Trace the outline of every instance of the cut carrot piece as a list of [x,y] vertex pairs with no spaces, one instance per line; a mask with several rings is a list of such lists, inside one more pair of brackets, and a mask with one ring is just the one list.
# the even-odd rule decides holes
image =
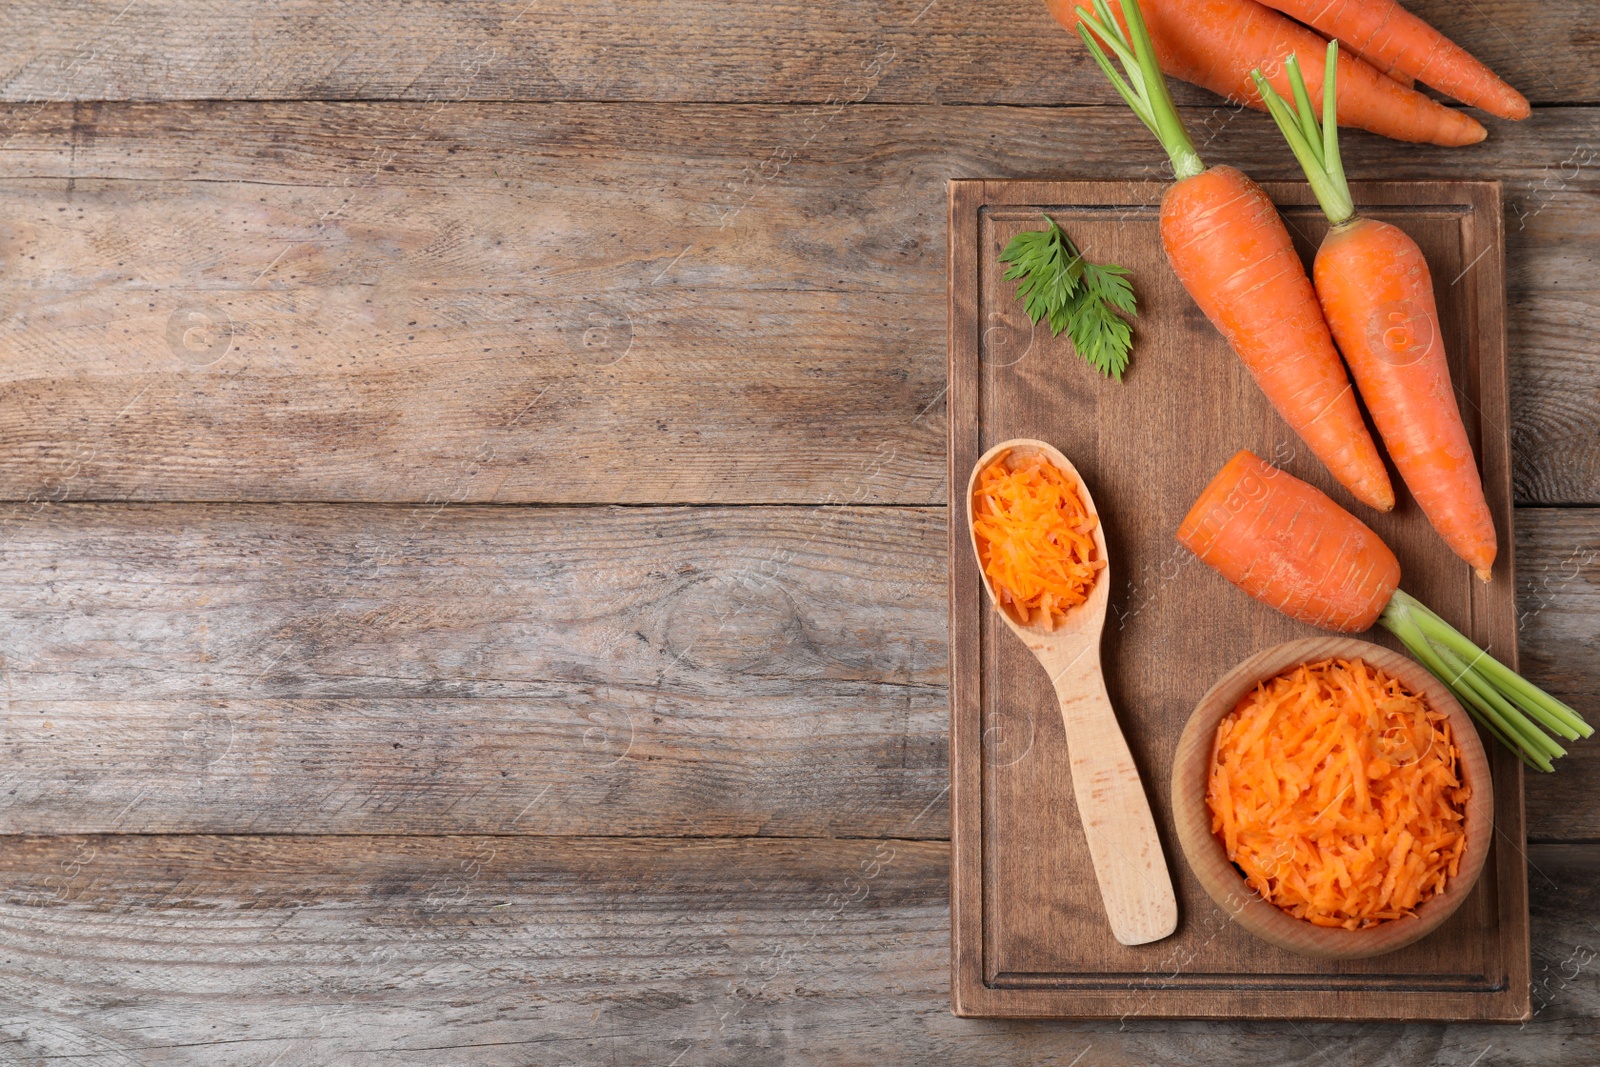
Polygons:
[[1566,750],[1547,734],[1573,740],[1591,736],[1595,731],[1570,707],[1518,675],[1399,587],[1400,562],[1376,534],[1319,490],[1242,450],[1224,467],[1201,494],[1177,531],[1177,540],[1202,561],[1256,599],[1306,624],[1347,632],[1361,631],[1376,623],[1383,625],[1459,699],[1476,721],[1532,767],[1548,772]]
[[1442,890],[1457,869],[1465,846],[1464,811],[1471,789],[1461,782],[1449,718],[1390,676],[1359,659],[1332,659],[1300,666],[1258,685],[1217,726],[1207,792],[1213,830],[1254,891],[1285,912],[1320,926],[1357,930],[1406,916]]
[[1246,450],[1235,455],[1197,500],[1176,533],[1179,542],[1237,586],[1297,620],[1341,632],[1363,631],[1377,622],[1400,582],[1399,560],[1372,530],[1314,487],[1270,465]]

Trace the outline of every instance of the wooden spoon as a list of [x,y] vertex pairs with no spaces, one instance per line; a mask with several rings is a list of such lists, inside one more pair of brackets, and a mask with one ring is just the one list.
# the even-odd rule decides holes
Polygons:
[[[1148,800],[1106,691],[1100,659],[1100,647],[1110,588],[1110,565],[1102,529],[1097,523],[1092,535],[1099,558],[1107,561],[1085,603],[1070,610],[1051,632],[1042,623],[1018,624],[1002,609],[996,612],[1045,668],[1057,693],[1067,739],[1074,794],[1109,923],[1118,942],[1128,946],[1156,941],[1173,933],[1177,923],[1177,903]],[[980,458],[968,482],[967,521],[975,554],[978,546],[973,529],[973,495],[979,474],[1002,453],[1010,452],[1006,465],[1040,454],[1075,482],[1087,512],[1098,515],[1083,478],[1061,452],[1040,440],[1016,439],[997,444]],[[994,590],[985,574],[983,580],[993,602]]]

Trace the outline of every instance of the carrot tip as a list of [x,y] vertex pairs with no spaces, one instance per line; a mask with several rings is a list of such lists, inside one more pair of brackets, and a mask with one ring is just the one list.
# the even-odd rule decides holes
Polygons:
[[1492,577],[1492,567],[1475,568],[1475,575],[1482,581],[1486,583],[1490,582]]
[[1363,492],[1356,494],[1361,501],[1374,509],[1384,513],[1391,512],[1397,503],[1391,486],[1365,486]]
[[1527,100],[1522,94],[1512,91],[1510,100],[1502,106],[1489,112],[1502,118],[1515,121],[1527,119],[1531,114],[1531,106]]

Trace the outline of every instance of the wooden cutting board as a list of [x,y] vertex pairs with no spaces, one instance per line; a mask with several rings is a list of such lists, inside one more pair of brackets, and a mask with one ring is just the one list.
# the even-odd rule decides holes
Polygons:
[[[1273,644],[1318,633],[1248,598],[1180,549],[1172,534],[1198,493],[1236,450],[1246,448],[1324,489],[1382,535],[1401,560],[1406,588],[1513,666],[1516,651],[1500,187],[1492,182],[1357,183],[1354,199],[1368,214],[1403,226],[1429,257],[1463,415],[1478,452],[1501,547],[1492,584],[1479,584],[1432,530],[1391,469],[1399,503],[1387,516],[1355,503],[1286,427],[1171,273],[1158,240],[1161,182],[954,182],[950,184],[949,335],[950,487],[959,495],[977,458],[991,444],[1012,437],[1039,437],[1059,447],[1080,469],[1101,511],[1112,561],[1113,587],[1103,653],[1111,696],[1150,795],[1179,898],[1180,928],[1167,940],[1130,949],[1115,942],[1107,926],[1071,791],[1063,732],[1046,676],[986,605],[962,516],[963,501],[951,499],[952,1006],[958,1015],[1419,1020],[1517,1020],[1530,1012],[1528,920],[1521,764],[1491,741],[1498,828],[1485,873],[1472,897],[1444,927],[1412,947],[1374,960],[1338,962],[1302,958],[1253,939],[1211,902],[1187,868],[1171,827],[1169,779],[1176,739],[1195,704],[1216,678],[1245,657]],[[1101,378],[1060,338],[1030,326],[996,257],[1014,234],[1041,226],[1046,209],[1093,261],[1128,266],[1141,305],[1131,366],[1122,383]],[[1304,183],[1268,183],[1308,261],[1327,226]]]

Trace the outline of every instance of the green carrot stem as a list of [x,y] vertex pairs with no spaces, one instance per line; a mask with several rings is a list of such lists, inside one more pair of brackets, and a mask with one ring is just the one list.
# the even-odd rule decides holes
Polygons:
[[[1205,167],[1179,116],[1155,57],[1152,43],[1137,0],[1119,0],[1127,27],[1126,34],[1104,0],[1093,0],[1094,14],[1078,8],[1078,31],[1096,62],[1118,93],[1159,141],[1171,160],[1176,178],[1182,180],[1203,173]],[[1126,80],[1118,74],[1104,48],[1111,47],[1127,74]]]
[[1549,731],[1571,741],[1579,740],[1591,733],[1593,729],[1583,722],[1583,730],[1574,728],[1548,708],[1535,701],[1523,699],[1509,688],[1490,677],[1489,672],[1481,669],[1485,664],[1480,666],[1479,673],[1507,699]]
[[1251,75],[1266,106],[1302,167],[1317,199],[1332,224],[1336,226],[1349,221],[1356,215],[1338,149],[1336,97],[1337,41],[1330,41],[1327,53],[1322,124],[1318,122],[1296,56],[1288,57],[1286,68],[1296,103],[1292,106],[1274,90],[1258,67]]
[[1569,740],[1577,740],[1580,733],[1535,702],[1517,699],[1516,695],[1496,685],[1481,669],[1490,658],[1486,653],[1478,653],[1474,661],[1466,662],[1457,658],[1455,651],[1447,644],[1434,640],[1434,646],[1444,660],[1455,669],[1454,664],[1462,664],[1461,669],[1468,670],[1479,680],[1478,688],[1489,688],[1495,697],[1509,706],[1514,705],[1518,712],[1535,720],[1545,729]]
[[1325,60],[1324,93],[1322,117],[1323,131],[1323,144],[1322,161],[1324,170],[1335,187],[1343,191],[1345,200],[1351,200],[1338,141],[1337,76],[1338,42],[1330,41]]
[[1413,655],[1418,659],[1458,697],[1477,721],[1489,727],[1499,741],[1532,765],[1542,770],[1549,770],[1548,759],[1543,753],[1531,750],[1519,733],[1503,722],[1495,711],[1470,690],[1459,689],[1450,669],[1438,656],[1405,604],[1392,601],[1378,621],[1396,635]]
[[1469,704],[1465,706],[1470,716],[1482,727],[1503,747],[1514,754],[1520,761],[1531,769],[1543,772],[1553,772],[1553,765],[1538,763],[1517,743],[1499,730],[1495,725],[1473,706]]
[[1516,743],[1498,730],[1493,724],[1469,705],[1467,709],[1474,720],[1487,731],[1502,747],[1511,752],[1525,765],[1531,769],[1543,772],[1553,772],[1553,765],[1538,763]]
[[[1454,676],[1448,666],[1439,656],[1408,611],[1403,608],[1392,612],[1387,607],[1379,622],[1396,635],[1407,648],[1455,694],[1456,690]],[[1474,716],[1483,722],[1485,716],[1494,716],[1492,708],[1482,707],[1475,694],[1456,693],[1467,704],[1469,712],[1477,708],[1482,714]],[[1489,721],[1499,733],[1512,738],[1520,736],[1493,717]],[[1518,741],[1511,741],[1510,746],[1520,751],[1524,746]]]
[[1316,157],[1319,164],[1323,163],[1323,137],[1307,88],[1298,66],[1297,56],[1291,53],[1286,62],[1286,67],[1289,72],[1295,112],[1302,132],[1307,141],[1316,151]]
[[[1084,40],[1097,64],[1119,94],[1148,129],[1160,139],[1161,133],[1153,114],[1141,91],[1129,85],[1085,27],[1081,24],[1078,28],[1079,36]],[[1119,56],[1132,75],[1137,69],[1137,60],[1130,64],[1118,47]],[[1080,18],[1092,25],[1096,24],[1080,10]]]
[[1464,707],[1471,717],[1505,748],[1515,754],[1519,760],[1532,769],[1546,772],[1554,770],[1547,759],[1537,763],[1519,741],[1502,731],[1495,722],[1479,709],[1478,704],[1471,700],[1463,701]]
[[1512,705],[1469,664],[1463,661],[1447,648],[1435,645],[1434,651],[1456,679],[1458,684],[1469,689],[1498,712],[1503,720],[1511,724],[1528,744],[1552,758],[1558,758],[1566,754],[1566,750],[1540,730],[1521,710]]
[[1526,680],[1494,657],[1481,650],[1446,621],[1403,591],[1396,591],[1395,597],[1404,597],[1419,626],[1432,642],[1452,649],[1462,656],[1471,657],[1476,669],[1492,680],[1507,697],[1536,716],[1553,730],[1570,740],[1592,736],[1595,730],[1567,705]]

